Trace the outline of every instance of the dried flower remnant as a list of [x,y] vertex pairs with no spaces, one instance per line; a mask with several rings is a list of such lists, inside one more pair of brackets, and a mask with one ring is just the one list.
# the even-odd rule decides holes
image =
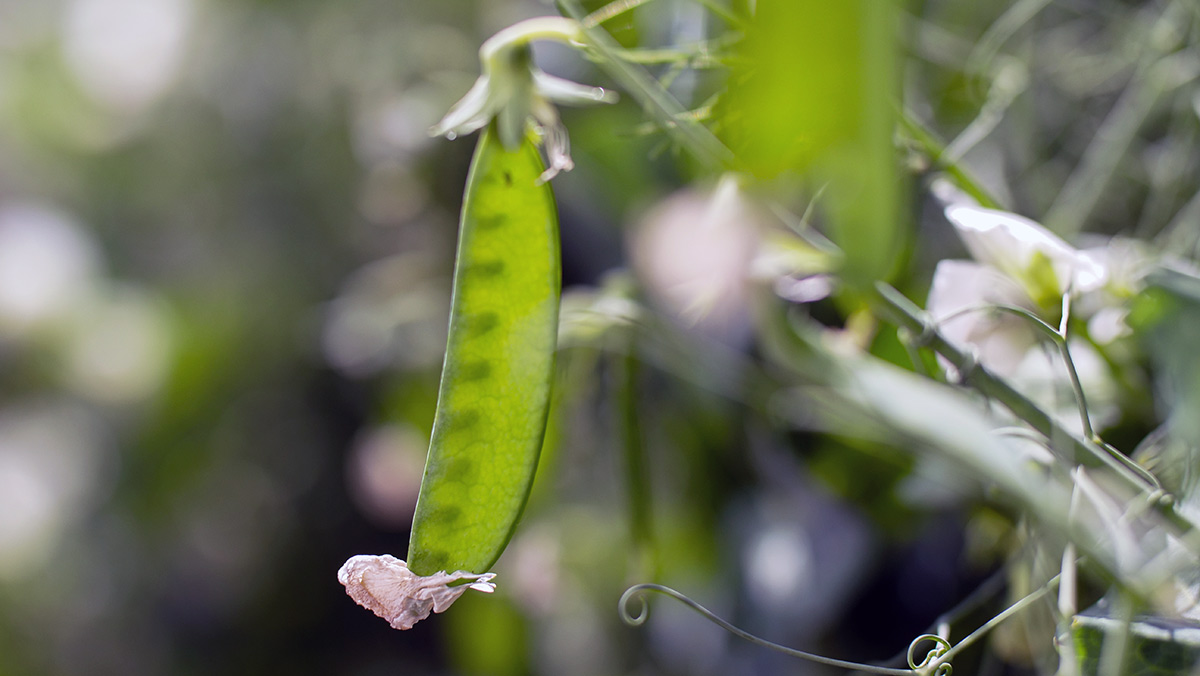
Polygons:
[[[348,594],[355,602],[389,622],[394,629],[409,629],[432,612],[442,613],[468,589],[489,593],[495,591],[494,573],[476,574],[459,571],[449,574],[443,571],[427,576],[417,575],[408,569],[406,562],[389,555],[356,555],[347,560],[338,573],[338,581],[345,586]],[[462,585],[450,586],[455,581],[465,581]]]

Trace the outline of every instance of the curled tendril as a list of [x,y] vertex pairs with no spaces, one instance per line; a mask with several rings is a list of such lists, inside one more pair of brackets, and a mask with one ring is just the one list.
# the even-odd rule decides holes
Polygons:
[[[721,618],[685,595],[666,586],[655,584],[638,584],[627,589],[618,601],[618,609],[621,619],[630,626],[638,626],[644,623],[648,616],[648,606],[645,596],[652,591],[675,599],[726,631],[753,644],[773,650],[794,657],[839,668],[893,676],[913,676],[914,670],[890,668],[831,658],[794,649],[771,642],[744,631]],[[630,611],[631,603],[635,598],[640,604],[637,614]],[[934,676],[949,676],[949,669],[943,672],[939,670]]]
[[[634,627],[642,625],[648,617],[648,605],[645,598],[648,585],[635,585],[625,591],[618,602],[618,609],[621,620],[627,625]],[[636,600],[640,605],[636,614],[630,612],[630,602]]]
[[[915,672],[927,672],[932,665],[936,665],[933,671],[933,676],[952,676],[952,666],[948,662],[936,664],[936,661],[948,653],[952,647],[946,639],[933,634],[924,634],[917,637],[910,643],[907,653],[907,661],[911,670]],[[920,663],[916,663],[914,657],[917,648],[923,641],[929,641],[935,644]]]

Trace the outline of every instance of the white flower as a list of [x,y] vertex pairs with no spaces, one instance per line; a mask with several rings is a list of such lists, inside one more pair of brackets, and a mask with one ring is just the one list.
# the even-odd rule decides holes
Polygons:
[[[1021,308],[1041,317],[1054,327],[1065,296],[1072,297],[1072,316],[1089,321],[1089,328],[1101,344],[1122,335],[1125,309],[1118,298],[1134,287],[1142,265],[1132,268],[1125,251],[1112,242],[1103,249],[1079,251],[1035,222],[1012,213],[966,204],[950,194],[945,213],[976,262],[945,260],[937,265],[926,306],[948,340],[973,351],[980,362],[995,373],[1010,379],[1016,387],[1078,431],[1080,423],[1067,371],[1060,358],[1039,347],[1038,335],[1028,320],[1014,315],[982,312],[986,307],[999,305]],[[1116,392],[1108,365],[1087,341],[1070,340],[1069,348],[1095,424],[1115,415]]]
[[1073,248],[1060,238],[1033,221],[1012,213],[970,205],[956,204],[945,208],[945,215],[954,226],[973,258],[1000,271],[1023,286],[1032,300],[1040,306],[1056,304],[1066,292],[1076,294],[1095,290],[1106,283],[1106,269],[1091,257]]
[[[386,620],[396,629],[409,629],[432,612],[442,613],[469,588],[489,594],[495,590],[494,573],[476,574],[459,571],[449,574],[443,571],[427,576],[419,576],[408,569],[406,562],[389,555],[356,555],[347,560],[338,573],[338,581],[345,586],[348,594],[354,601]],[[471,583],[452,586],[448,584],[463,579]]]
[[559,17],[539,17],[520,22],[499,32],[483,43],[479,51],[482,73],[468,93],[430,131],[430,135],[452,138],[476,131],[495,119],[501,143],[509,150],[515,150],[527,134],[530,123],[543,135],[549,166],[539,180],[548,180],[560,171],[567,171],[574,167],[569,154],[569,139],[553,103],[573,104],[610,103],[616,100],[616,94],[599,87],[587,86],[550,75],[533,65],[529,43],[539,38],[577,44],[583,40],[583,30],[575,20]]
[[1015,374],[1026,354],[1036,343],[1036,335],[1023,320],[1012,315],[981,312],[982,308],[992,305],[1008,305],[1032,309],[1030,300],[1021,286],[995,269],[975,262],[956,260],[942,260],[936,267],[926,305],[928,311],[949,341],[960,346],[971,346],[976,350],[979,361],[986,367],[1000,375],[1008,377]]

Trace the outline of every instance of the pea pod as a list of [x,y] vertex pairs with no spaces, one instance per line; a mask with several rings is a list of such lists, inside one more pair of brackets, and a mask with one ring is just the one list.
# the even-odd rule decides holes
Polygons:
[[538,180],[545,167],[534,143],[526,138],[515,151],[505,150],[492,123],[481,136],[471,163],[462,209],[447,346],[430,446],[409,544],[408,567],[417,575],[459,570],[484,573],[495,563],[510,539],[528,497],[543,441],[554,365],[560,285],[560,258],[556,209],[550,186]]

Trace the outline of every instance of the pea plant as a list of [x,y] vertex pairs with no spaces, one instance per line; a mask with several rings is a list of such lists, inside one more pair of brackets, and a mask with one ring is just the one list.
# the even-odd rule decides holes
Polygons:
[[[901,451],[914,475],[941,476],[998,516],[1010,538],[997,573],[980,591],[946,612],[894,662],[879,664],[813,654],[760,639],[660,581],[658,565],[634,566],[646,578],[612,601],[626,624],[646,622],[650,594],[671,598],[762,649],[854,672],[947,676],[964,653],[1019,626],[1036,672],[1061,674],[1192,673],[1200,657],[1200,539],[1197,524],[1200,377],[1194,341],[1200,333],[1200,275],[1184,242],[1200,241],[1195,219],[1170,223],[1159,236],[1081,237],[1077,231],[1102,201],[1123,149],[1110,145],[1120,120],[1098,135],[1040,222],[1015,212],[1011,192],[978,177],[969,158],[1004,152],[990,138],[1028,87],[1029,71],[1003,47],[1052,3],[1016,2],[975,44],[955,45],[927,20],[887,1],[682,2],[704,18],[711,30],[696,43],[643,46],[617,28],[651,0],[617,0],[586,15],[576,0],[559,0],[560,15],[519,21],[482,43],[479,80],[430,132],[453,139],[479,132],[462,203],[447,345],[430,445],[405,561],[390,555],[355,555],[337,575],[353,599],[401,630],[444,610],[470,590],[489,593],[505,582],[492,571],[517,530],[555,414],[556,356],[585,344],[611,353],[631,524],[637,546],[653,552],[652,450],[644,445],[637,387],[642,366],[685,386],[706,388],[704,369],[737,373],[716,388],[780,435],[826,435],[849,447]],[[682,277],[670,278],[664,262],[638,263],[599,288],[562,293],[554,177],[575,167],[558,105],[612,104],[619,95],[639,105],[643,122],[618,132],[657,138],[693,183],[683,237],[664,255],[700,258]],[[959,48],[983,103],[949,144],[923,119],[924,94],[899,87],[914,62],[946,60]],[[1198,61],[1188,39],[1200,18],[1181,1],[1148,18],[1164,37],[1143,55],[1130,78],[1148,76],[1159,96],[1175,90]],[[536,65],[531,44],[552,41],[576,51],[615,87],[584,85],[547,74]],[[734,287],[751,336],[732,338],[710,323]],[[916,228],[916,218],[940,224],[942,236]],[[674,83],[693,77],[684,95]]]

